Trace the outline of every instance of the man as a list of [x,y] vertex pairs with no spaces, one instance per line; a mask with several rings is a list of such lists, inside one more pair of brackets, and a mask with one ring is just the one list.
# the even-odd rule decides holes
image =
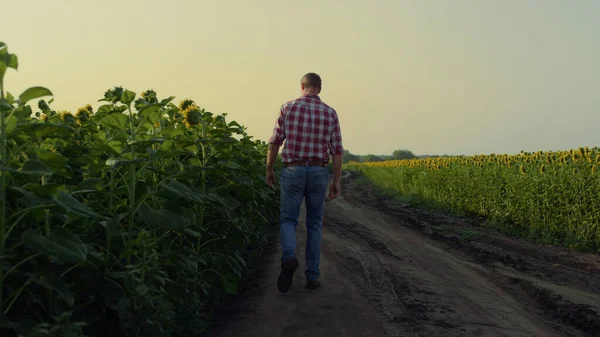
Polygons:
[[331,154],[333,160],[334,178],[329,190],[329,200],[335,199],[340,192],[342,159],[343,151],[340,125],[336,111],[321,100],[319,96],[321,89],[321,77],[314,73],[308,73],[301,78],[301,96],[282,105],[269,143],[266,178],[268,184],[272,187],[275,182],[274,165],[280,146],[286,141],[282,154],[283,168],[281,176],[280,238],[282,247],[281,270],[278,280],[278,291],[285,293],[291,286],[294,273],[298,266],[298,260],[296,256],[296,230],[302,202],[305,198],[307,238],[305,254],[306,258],[306,288],[315,289],[321,285],[319,279],[320,273],[319,269],[322,227],[325,197],[329,183],[328,163]]

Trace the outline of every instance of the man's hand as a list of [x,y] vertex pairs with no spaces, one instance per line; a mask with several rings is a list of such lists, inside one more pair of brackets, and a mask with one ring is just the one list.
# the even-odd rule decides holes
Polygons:
[[272,188],[275,189],[275,177],[274,166],[280,146],[275,144],[269,144],[267,155],[267,161],[266,180],[267,184]]
[[338,196],[341,190],[341,185],[340,181],[334,181],[330,186],[329,190],[329,194],[328,196],[329,200],[335,200]]
[[340,153],[332,156],[333,161],[334,175],[334,180],[329,189],[329,200],[333,200],[337,198],[341,190],[341,176],[342,160],[343,154]]
[[267,168],[266,175],[266,181],[268,185],[272,188],[275,188],[275,173],[273,168]]

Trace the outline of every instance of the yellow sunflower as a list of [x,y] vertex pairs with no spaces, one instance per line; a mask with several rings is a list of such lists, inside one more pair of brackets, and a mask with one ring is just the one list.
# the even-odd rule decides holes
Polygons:
[[78,109],[75,115],[77,118],[78,125],[81,125],[81,123],[88,120],[90,116],[93,112],[93,109],[90,104],[87,104],[87,105]]
[[189,128],[193,125],[196,125],[200,123],[202,116],[198,107],[194,105],[191,105],[186,108],[183,112],[185,125]]
[[75,122],[75,118],[71,112],[62,110],[64,111],[60,111],[59,114],[61,120],[67,123],[73,123]]
[[193,100],[189,99],[185,99],[181,101],[179,107],[180,111],[184,112],[186,110],[190,107],[195,106],[196,106],[195,102]]

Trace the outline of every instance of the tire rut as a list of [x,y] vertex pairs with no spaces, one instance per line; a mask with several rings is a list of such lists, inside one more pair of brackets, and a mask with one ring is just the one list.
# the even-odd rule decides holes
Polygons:
[[[264,271],[257,276],[256,287],[238,297],[238,303],[230,303],[219,324],[209,336],[224,337],[292,336],[296,337],[335,336],[345,337],[374,336],[441,336],[445,337],[496,336],[510,337],[539,336],[547,337],[570,336],[576,337],[595,336],[599,328],[597,311],[584,301],[593,302],[600,297],[595,291],[600,283],[599,275],[584,262],[595,261],[593,257],[564,254],[552,256],[550,248],[544,247],[544,253],[535,253],[536,246],[524,246],[506,237],[483,237],[465,241],[456,231],[447,233],[433,228],[446,225],[454,229],[472,229],[462,219],[422,213],[379,196],[367,187],[358,184],[355,177],[345,175],[341,197],[326,204],[321,257],[322,287],[314,291],[303,289],[304,277],[302,272],[306,231],[304,225],[304,207],[299,220],[297,253],[301,266],[294,276],[294,284],[287,294],[279,294],[275,288],[280,266],[278,239],[273,251],[264,256],[259,263]],[[570,264],[571,268],[560,268],[550,263],[567,263],[576,258],[579,264]],[[555,291],[570,295],[561,298]],[[536,254],[545,258],[536,261]],[[575,297],[581,301],[569,301]]]
[[[337,208],[334,202],[326,216],[326,228],[346,242],[354,242],[345,253],[357,256],[358,264],[354,264],[355,272],[362,273],[370,287],[368,295],[388,318],[388,331],[394,335],[411,334],[417,336],[478,336],[482,335],[499,336],[586,336],[576,331],[572,332],[554,323],[544,315],[543,310],[528,303],[521,305],[518,299],[511,297],[504,287],[491,279],[499,277],[488,270],[464,262],[437,247],[429,249],[431,243],[420,235],[397,228],[393,234],[380,229],[382,220],[354,205],[354,213],[348,214],[346,207]],[[398,240],[399,233],[411,239]],[[499,308],[493,307],[498,300],[501,304]],[[433,268],[423,268],[429,264],[433,264]],[[403,245],[405,249],[395,249]],[[337,205],[345,203],[340,200]]]

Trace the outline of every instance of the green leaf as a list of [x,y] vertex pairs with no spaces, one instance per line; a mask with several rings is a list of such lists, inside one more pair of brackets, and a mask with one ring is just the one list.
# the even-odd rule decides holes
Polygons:
[[197,274],[198,272],[198,263],[190,258],[186,256],[181,256],[176,260],[179,266],[186,271],[193,274]]
[[160,104],[164,106],[165,105],[166,105],[176,98],[175,96],[171,96],[167,98],[166,98],[162,100],[161,100]]
[[18,120],[25,120],[31,117],[32,113],[32,110],[30,106],[26,105],[27,106],[20,106],[16,109],[15,110],[13,114],[17,117]]
[[88,251],[87,246],[76,236],[67,229],[62,227],[56,227],[52,229],[49,237],[45,237],[37,230],[29,229],[22,234],[22,239],[26,247],[33,251],[46,254],[53,258],[57,262],[74,262],[83,263],[86,259]]
[[74,305],[74,297],[68,285],[58,276],[50,274],[51,275],[45,275],[38,279],[35,279],[34,282],[42,286],[47,289],[55,290],[70,308]]
[[3,110],[8,111],[13,109],[13,107],[7,100],[1,99],[0,100],[0,111]]
[[139,284],[135,289],[137,293],[141,296],[145,296],[149,291],[151,289],[144,284]]
[[113,105],[111,104],[105,104],[101,106],[98,109],[97,113],[100,114],[107,114],[113,110]]
[[122,152],[125,147],[125,146],[124,142],[117,140],[112,140],[108,142],[107,141],[107,146],[113,151],[118,154],[122,153]]
[[102,119],[99,123],[101,125],[108,128],[111,128],[119,130],[125,130],[128,122],[128,117],[120,113],[114,113],[116,114],[111,114],[103,118]]
[[232,257],[230,257],[227,261],[227,262],[230,267],[232,271],[237,277],[241,277],[242,269],[238,262]]
[[17,55],[13,54],[9,54],[11,55],[8,55],[8,59],[7,66],[16,70],[18,70],[18,68],[19,64]]
[[160,119],[161,111],[161,106],[158,104],[154,104],[143,107],[138,113],[140,117],[144,118],[148,121],[152,123],[154,123]]
[[98,191],[102,189],[103,183],[102,179],[98,178],[90,178],[83,181],[76,187],[74,191],[81,192],[86,191]]
[[19,97],[20,103],[18,104],[23,105],[25,105],[28,101],[42,97],[47,96],[53,96],[52,92],[46,88],[42,87],[33,87],[26,89]]
[[17,170],[9,167],[0,166],[0,171],[5,171],[12,172],[17,174],[32,175],[53,175],[51,169],[43,163],[37,160],[27,160],[22,167]]
[[92,218],[99,217],[99,214],[87,206],[76,199],[68,193],[64,191],[59,190],[56,197],[54,199],[57,204],[63,207],[68,211],[83,217],[87,217]]
[[247,266],[246,262],[243,257],[242,257],[238,251],[237,250],[234,254],[234,256],[241,265],[241,266],[245,267]]
[[19,187],[12,187],[10,188],[20,193],[25,199],[28,207],[32,207],[39,206],[43,201],[39,196],[34,194],[23,188]]
[[17,121],[18,121],[16,116],[12,115],[13,116],[10,116],[6,122],[6,134],[9,135],[15,130],[17,125]]
[[161,138],[156,138],[158,139],[154,139],[144,140],[140,139],[127,142],[127,145],[146,146],[158,143],[163,143],[165,140]]
[[175,137],[179,135],[183,135],[184,134],[184,130],[181,128],[176,129],[174,128],[166,128],[161,131],[161,135],[166,139],[170,139]]
[[237,292],[238,284],[238,280],[236,276],[234,274],[230,273],[226,273],[223,277],[223,284],[224,290],[227,295],[232,295],[236,293]]
[[134,100],[136,95],[135,93],[129,90],[124,90],[122,95],[121,98],[121,102],[126,105],[130,105]]
[[144,158],[139,158],[131,160],[127,160],[115,158],[111,158],[106,161],[106,164],[114,169],[116,169],[120,167],[138,164],[139,163],[144,162],[147,160]]
[[199,232],[192,230],[188,228],[184,228],[184,232],[196,238],[201,238],[202,236],[203,235]]
[[64,190],[64,185],[59,183],[50,183],[43,185],[36,183],[29,183],[22,186],[26,189],[40,196],[45,196],[50,197],[55,196],[58,190]]
[[35,136],[37,138],[45,138],[49,136],[60,138],[66,138],[76,131],[74,128],[64,125],[60,124],[42,123],[23,123],[18,126],[23,129],[25,133]]
[[162,228],[173,229],[177,229],[182,228],[186,225],[186,221],[182,216],[180,212],[176,212],[166,208],[162,209],[155,210],[151,208],[145,204],[141,204],[139,208],[138,213],[143,221],[147,223],[152,226]]
[[61,154],[56,152],[42,150],[36,149],[35,151],[39,159],[46,164],[51,167],[56,169],[65,167],[68,163],[68,159]]
[[208,196],[192,190],[192,189],[185,185],[177,181],[173,180],[167,185],[163,183],[160,185],[166,190],[171,193],[179,197],[181,197],[191,201],[199,202],[203,202],[210,197]]
[[100,223],[111,236],[119,236],[121,235],[121,231],[119,225],[117,221],[113,219],[111,219],[104,221],[100,222]]

